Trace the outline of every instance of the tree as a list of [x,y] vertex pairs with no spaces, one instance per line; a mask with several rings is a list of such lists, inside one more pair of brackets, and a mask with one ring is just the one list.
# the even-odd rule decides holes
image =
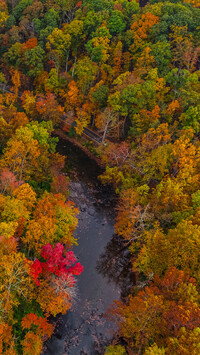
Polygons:
[[5,147],[9,139],[11,138],[12,134],[12,129],[11,124],[7,123],[7,121],[2,117],[0,117],[0,150],[2,151]]
[[[52,33],[48,37],[48,41],[46,46],[50,51],[50,57],[54,60],[56,68],[58,73],[60,65],[61,64],[64,59],[65,61],[65,65],[67,70],[67,65],[69,52],[69,48],[71,43],[71,38],[70,34],[66,33],[65,33],[61,30],[57,28],[55,28]],[[55,57],[54,55],[55,52]]]
[[[117,209],[118,211],[115,227],[115,231],[120,235],[126,240],[131,241],[129,242],[136,241],[140,238],[146,229],[151,225],[152,215],[149,204],[146,204],[146,206],[142,206],[139,202],[139,195],[138,191],[134,191],[133,189],[124,190],[121,194],[121,198],[120,203]],[[148,192],[148,186],[146,186],[146,192],[143,188],[144,197]]]
[[28,183],[25,183],[15,188],[12,194],[16,199],[23,202],[23,204],[28,211],[32,211],[33,208],[36,202],[36,194],[35,192]]
[[48,322],[47,318],[38,317],[37,315],[33,313],[29,313],[22,319],[21,323],[22,325],[22,329],[26,329],[30,330],[26,333],[24,340],[22,342],[23,350],[23,354],[31,355],[38,355],[41,353],[43,345],[42,341],[42,337],[46,336],[50,337],[53,331],[53,325]]
[[41,255],[44,261],[45,262],[40,262],[37,258],[33,263],[31,267],[31,274],[37,286],[36,293],[36,299],[39,303],[42,309],[46,312],[51,313],[55,315],[60,312],[64,314],[70,306],[74,293],[74,288],[75,282],[74,275],[79,275],[82,273],[83,269],[82,265],[79,262],[74,265],[76,259],[72,251],[66,252],[65,248],[61,243],[56,243],[54,247],[50,244],[43,246],[41,251]]
[[68,186],[68,181],[66,176],[62,174],[58,174],[60,175],[55,176],[51,184],[51,192],[55,194],[59,194],[59,193],[67,197],[69,193]]
[[154,230],[146,232],[143,237],[145,242],[140,252],[137,260],[135,264],[139,270],[143,272],[147,275],[153,274],[162,275],[171,266],[179,267],[192,276],[196,278],[199,284],[199,279],[198,262],[199,234],[200,232],[199,225],[193,225],[191,221],[186,220],[179,223],[177,227],[168,231],[167,235],[157,226]]
[[[31,302],[32,297],[31,294],[33,290],[33,283],[29,274],[29,265],[25,256],[21,253],[16,251],[15,247],[11,246],[9,239],[4,239],[1,240],[0,251],[1,258],[0,267],[1,274],[0,279],[1,291],[0,289],[1,299],[1,305],[0,309],[1,319],[3,318],[8,321],[8,323],[12,320],[13,308],[14,306],[18,306],[20,297],[24,298],[25,300],[27,296]],[[4,246],[1,244],[4,243]]]
[[193,6],[199,8],[200,7],[200,3],[199,0],[184,0],[185,3],[189,3]]
[[13,118],[11,119],[10,124],[12,127],[14,131],[22,126],[26,126],[28,124],[29,120],[27,116],[24,112],[18,112],[16,113],[15,113]]
[[84,95],[86,95],[90,87],[93,83],[95,79],[95,77],[97,73],[97,68],[96,64],[91,61],[88,57],[85,57],[85,58],[78,60],[78,61],[76,66],[75,75],[77,78],[78,82],[78,86],[83,94]]
[[119,75],[121,71],[122,63],[122,59],[123,61],[122,57],[123,53],[122,54],[123,45],[121,41],[118,41],[114,49],[113,53],[113,57],[114,67],[113,69],[116,75]]
[[29,250],[33,250],[37,253],[41,251],[41,248],[45,245],[49,243],[53,245],[58,242],[65,244],[69,246],[76,242],[73,236],[73,232],[77,224],[77,220],[76,216],[79,211],[74,207],[73,203],[67,202],[66,204],[64,201],[65,198],[60,194],[56,195],[45,193],[40,199],[37,204],[34,211],[33,215],[33,219],[28,222],[26,235],[23,238],[23,243],[27,246]]
[[86,45],[86,48],[91,57],[92,60],[100,65],[107,62],[108,59],[110,55],[109,52],[109,48],[110,40],[111,36],[108,28],[102,25],[101,27],[97,29],[95,36],[90,40],[88,42]]
[[12,90],[14,91],[13,100],[13,104],[15,100],[18,99],[19,90],[20,84],[21,86],[20,78],[20,74],[17,70],[13,70],[12,72],[11,70],[12,77],[11,75],[12,84],[13,82],[13,87],[11,87],[11,91]]
[[159,41],[155,44],[154,44],[151,46],[152,50],[152,54],[158,68],[159,73],[161,76],[166,75],[169,70],[168,66],[172,57],[172,53],[170,43],[169,43],[166,41]]
[[83,268],[80,263],[76,263],[76,265],[72,266],[76,261],[76,259],[72,251],[66,252],[64,247],[61,243],[56,243],[54,249],[51,244],[47,244],[42,247],[41,255],[45,262],[41,262],[37,259],[35,259],[31,267],[31,273],[35,281],[38,286],[40,285],[39,277],[43,275],[47,275],[52,273],[59,277],[68,278],[69,274],[71,275],[71,280],[73,284],[73,275],[79,275],[83,272]]
[[142,48],[143,46],[143,41],[147,39],[151,28],[160,21],[158,16],[156,16],[150,12],[146,12],[148,13],[143,14],[139,20],[134,22],[133,23],[131,26],[131,30],[133,31],[134,41],[133,45],[130,47],[131,51],[135,52],[138,48]]
[[37,159],[40,154],[38,143],[33,137],[33,132],[26,127],[20,127],[16,132],[12,139],[8,142],[7,147],[5,151],[3,159],[1,159],[0,166],[9,168],[11,172],[12,172],[16,175],[18,180],[20,181],[23,179],[28,180],[33,172],[37,165]]
[[59,105],[54,94],[52,93],[47,93],[47,95],[46,96],[42,95],[39,96],[36,102],[36,108],[38,112],[42,117],[43,120],[48,121],[52,121],[53,125],[56,124],[58,124],[60,121],[61,116],[63,115],[64,109],[61,105]]
[[75,130],[78,135],[81,135],[83,133],[83,129],[88,126],[89,122],[90,124],[91,113],[89,109],[89,107],[88,103],[85,103],[81,108],[77,108],[76,111],[76,116],[75,120],[76,124]]
[[105,355],[126,355],[126,351],[124,347],[120,345],[113,346],[111,345],[107,347],[105,353]]
[[126,23],[124,19],[124,16],[122,12],[117,10],[112,11],[112,14],[108,22],[108,28],[110,29],[110,33],[115,35],[124,31],[126,27]]
[[195,133],[199,133],[200,129],[200,106],[198,105],[199,106],[190,107],[182,114],[180,119],[181,119],[183,126],[184,127],[189,128],[193,128],[193,129]]
[[27,49],[25,52],[25,63],[28,69],[28,74],[30,77],[34,77],[40,74],[43,69],[43,60],[45,52],[44,51],[40,46],[37,46],[31,49]]
[[66,104],[66,108],[69,110],[73,110],[74,112],[76,107],[80,105],[81,98],[79,97],[81,96],[79,90],[75,81],[73,79],[68,85],[68,90],[66,95],[65,96]]
[[8,50],[6,53],[5,57],[7,62],[11,65],[18,69],[19,68],[21,67],[23,59],[22,57],[23,49],[22,44],[19,42],[15,42]]
[[[54,94],[58,94],[59,90],[59,79],[57,71],[55,68],[52,68],[49,74],[50,75],[47,75],[45,74],[43,85],[45,86],[46,91],[52,91],[56,93]],[[41,83],[41,81],[39,85],[43,84]]]
[[91,99],[90,99],[92,102],[95,110],[96,106],[98,107],[96,108],[101,108],[106,106],[108,97],[109,90],[108,86],[104,84],[103,80],[100,80],[90,91]]
[[0,2],[0,27],[4,25],[6,22],[9,16],[8,13],[7,5],[6,1],[2,0]]
[[[72,53],[74,57],[74,62],[72,70],[72,78],[74,75],[75,67],[76,65],[78,48],[85,37],[84,32],[84,26],[83,21],[74,19],[69,23],[65,25],[64,26],[63,30],[66,35],[70,36],[71,40],[71,45]],[[69,51],[66,60],[66,72],[67,70],[67,64],[69,53]]]
[[7,168],[3,168],[0,174],[0,190],[2,194],[7,193],[9,194],[10,193],[18,186],[18,182],[16,180],[16,176]]
[[107,133],[108,134],[113,135],[113,131],[118,130],[117,128],[119,127],[119,117],[118,113],[113,111],[112,107],[107,106],[103,111],[99,113],[96,119],[95,124],[98,129],[103,132],[102,141],[103,143],[106,138]]
[[147,133],[143,134],[139,139],[137,146],[137,148],[133,150],[128,163],[133,170],[134,173],[141,178],[142,178],[143,182],[147,183],[152,180],[160,181],[164,177],[168,170],[173,159],[172,154],[171,133],[168,124],[160,124],[156,129],[152,128],[147,131]]
[[16,352],[14,348],[15,346],[13,339],[12,328],[13,327],[3,321],[1,321],[0,326],[0,354],[3,354],[3,352],[12,355],[16,355]]
[[28,220],[30,217],[30,212],[25,206],[25,204],[23,200],[19,200],[9,196],[6,196],[4,202],[2,206],[2,210],[0,216],[0,220],[7,223],[14,222],[18,223],[23,216],[24,221],[25,220]]
[[144,354],[147,355],[165,355],[166,353],[164,348],[158,348],[157,344],[154,343],[153,345],[146,349]]
[[24,52],[28,49],[30,49],[34,48],[38,46],[38,42],[36,37],[32,37],[34,38],[30,38],[27,42],[23,43],[22,47]]
[[175,338],[170,338],[168,342],[168,346],[166,350],[166,354],[171,354],[173,355],[178,354],[182,354],[186,355],[189,353],[196,355],[198,355],[199,351],[200,343],[199,339],[200,333],[200,328],[198,327],[194,328],[193,330],[189,330],[184,327],[182,327],[178,333],[177,337]]
[[64,23],[69,23],[73,20],[77,6],[77,1],[75,0],[56,0],[55,3],[59,5],[60,13],[60,21],[61,23],[66,22]]
[[[114,307],[111,311],[111,317],[118,321],[121,334],[126,341],[131,352],[136,351],[140,353],[151,354],[165,354],[164,349],[159,350],[157,344],[161,347],[167,348],[168,342],[174,344],[177,342],[177,335],[181,333],[184,328],[189,331],[197,329],[200,315],[200,310],[198,304],[199,296],[195,284],[195,280],[187,276],[183,271],[172,268],[167,271],[162,279],[156,276],[151,284],[135,296],[130,295],[127,303],[125,304],[117,300]],[[152,343],[156,343],[152,347],[144,352],[145,348],[148,348]],[[150,351],[150,349],[157,351],[155,352]],[[166,351],[166,355],[171,353]]]
[[28,91],[24,91],[21,97],[22,103],[22,105],[26,113],[26,114],[31,116],[31,118],[35,118],[36,114],[37,116],[36,105],[36,98],[32,92]]

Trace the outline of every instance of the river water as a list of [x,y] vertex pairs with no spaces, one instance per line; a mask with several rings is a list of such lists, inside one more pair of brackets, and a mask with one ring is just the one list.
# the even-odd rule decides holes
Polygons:
[[74,202],[80,211],[78,218],[78,227],[75,234],[78,240],[78,245],[72,249],[84,268],[84,272],[77,278],[77,287],[76,296],[72,308],[68,311],[66,315],[60,317],[52,339],[47,342],[46,347],[45,355],[99,355],[104,354],[105,347],[111,342],[116,330],[115,325],[110,322],[103,316],[113,301],[120,298],[122,294],[126,294],[128,287],[134,283],[133,275],[130,271],[130,267],[129,254],[122,240],[118,237],[114,235],[114,225],[116,197],[111,187],[103,187],[100,183],[97,178],[101,171],[96,162],[87,157],[87,155],[77,147],[66,141],[61,139],[58,146],[58,151],[66,156],[66,173],[70,177],[71,181],[69,185],[70,195],[69,199]]

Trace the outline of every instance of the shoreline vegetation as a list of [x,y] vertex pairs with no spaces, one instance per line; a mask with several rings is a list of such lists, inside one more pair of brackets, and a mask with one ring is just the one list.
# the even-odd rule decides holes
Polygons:
[[[2,89],[0,95],[0,354],[14,355],[23,354],[28,355],[41,353],[44,340],[52,334],[53,328],[48,320],[49,316],[67,312],[76,296],[75,289],[76,278],[84,269],[75,257],[72,248],[77,242],[73,235],[77,225],[78,210],[72,202],[65,200],[68,193],[67,181],[63,173],[65,158],[56,151],[57,138],[53,132],[65,130],[60,123],[66,117],[65,124],[72,127],[68,138],[104,168],[99,177],[103,185],[111,184],[119,198],[114,232],[124,239],[132,256],[131,261],[133,271],[139,275],[139,282],[145,285],[143,289],[133,287],[128,297],[114,303],[110,308],[108,316],[117,323],[120,342],[112,343],[105,351],[106,355],[122,354],[169,355],[199,354],[200,344],[200,276],[199,269],[200,251],[200,76],[200,0],[151,0],[142,8],[137,0],[0,0],[0,84]],[[83,137],[86,129],[101,137],[104,144],[75,143],[77,137]]]
[[74,138],[69,137],[69,136],[66,132],[61,129],[55,129],[53,133],[53,135],[54,135],[68,141],[82,150],[91,160],[95,161],[98,166],[102,169],[104,168],[105,170],[105,164],[103,164],[102,160],[96,156],[92,151],[85,146],[84,147],[84,142],[81,142],[81,141]]

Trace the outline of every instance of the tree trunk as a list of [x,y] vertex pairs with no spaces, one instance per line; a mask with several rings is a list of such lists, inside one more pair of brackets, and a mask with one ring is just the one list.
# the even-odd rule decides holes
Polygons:
[[69,52],[68,50],[66,57],[66,63],[65,70],[67,73],[68,69],[68,62],[69,56]]
[[73,65],[72,74],[72,78],[74,75],[75,68],[76,66],[77,56],[75,56],[75,60]]
[[105,127],[102,139],[102,144],[104,142],[107,132],[108,126],[110,122],[110,120],[108,120]]

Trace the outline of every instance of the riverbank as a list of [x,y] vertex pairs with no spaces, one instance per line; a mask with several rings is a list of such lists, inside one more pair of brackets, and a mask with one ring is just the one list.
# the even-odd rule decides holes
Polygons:
[[96,162],[101,169],[105,169],[105,164],[102,163],[101,159],[96,156],[88,149],[81,144],[82,143],[73,138],[69,137],[70,136],[61,129],[59,128],[55,130],[54,129],[53,135],[57,136],[63,139],[68,141],[69,142],[73,145],[78,147],[79,148],[91,159]]

